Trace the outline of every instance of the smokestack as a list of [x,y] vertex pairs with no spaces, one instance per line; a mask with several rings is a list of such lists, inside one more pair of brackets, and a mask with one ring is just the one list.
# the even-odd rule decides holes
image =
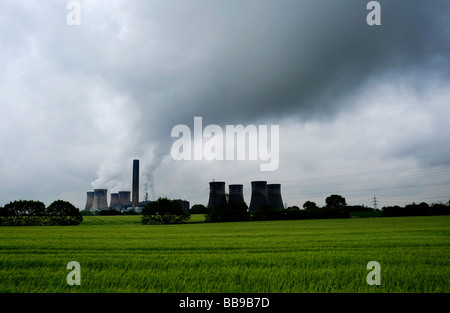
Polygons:
[[251,199],[249,210],[250,211],[256,211],[257,208],[261,205],[268,204],[267,186],[267,182],[265,181],[252,181],[251,184],[252,188]]
[[119,205],[122,206],[124,205],[129,206],[131,205],[131,192],[129,191],[119,191]]
[[92,210],[101,210],[106,209],[108,208],[107,199],[107,189],[94,189],[94,197],[93,201]]
[[117,193],[111,193],[110,207],[113,208],[119,207],[120,205],[119,198],[119,194]]
[[139,160],[133,160],[133,168],[132,187],[132,207],[138,207],[139,205]]
[[85,211],[89,211],[92,210],[92,207],[94,199],[94,193],[93,191],[89,191],[88,193],[87,191],[87,198],[85,207]]
[[233,184],[235,185],[229,185],[229,203],[235,202],[236,203],[244,203],[243,190],[243,185],[237,184]]
[[210,187],[210,193],[209,197],[208,208],[211,208],[221,203],[226,203],[225,188],[225,182],[211,182],[209,183]]
[[284,206],[281,195],[281,184],[267,184],[267,192],[269,205],[273,206],[277,209],[284,209]]

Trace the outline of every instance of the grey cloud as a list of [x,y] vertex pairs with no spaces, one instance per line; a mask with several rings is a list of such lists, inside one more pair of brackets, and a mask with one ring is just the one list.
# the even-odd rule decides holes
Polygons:
[[[438,72],[448,79],[448,73],[443,66],[448,64],[449,51],[448,36],[448,22],[444,19],[450,5],[440,2],[404,1],[382,2],[382,27],[370,27],[365,23],[366,9],[362,1],[250,1],[238,2],[220,1],[212,2],[195,1],[188,6],[161,5],[157,13],[151,12],[151,5],[139,4],[139,10],[148,14],[148,19],[157,19],[161,31],[152,33],[156,38],[143,34],[134,52],[123,57],[131,60],[134,55],[144,55],[138,67],[119,67],[113,78],[122,91],[133,96],[143,109],[143,118],[150,121],[149,136],[153,133],[158,138],[174,125],[191,121],[193,116],[200,115],[213,123],[231,123],[250,122],[265,116],[282,116],[294,113],[306,119],[331,116],[347,106],[340,100],[355,91],[365,82],[379,73],[391,72],[393,76],[413,73],[421,77],[431,72]],[[155,49],[145,50],[149,42],[154,42]],[[158,19],[159,14],[168,20]]]
[[[30,128],[24,126],[16,127],[18,132],[26,135],[36,126],[39,139],[27,138],[32,144],[53,140],[48,157],[66,156],[89,166],[90,172],[98,161],[98,183],[106,184],[118,180],[118,166],[125,167],[122,160],[142,156],[147,188],[153,184],[151,176],[164,156],[170,152],[170,129],[177,124],[192,124],[194,116],[203,116],[205,124],[281,123],[285,117],[295,117],[300,121],[333,119],[340,113],[353,110],[365,102],[351,100],[354,95],[381,82],[396,81],[399,77],[412,88],[411,93],[420,95],[429,81],[448,81],[450,53],[449,2],[445,1],[380,1],[382,10],[382,26],[370,27],[365,23],[367,1],[354,0],[338,1],[327,0],[281,1],[252,0],[234,1],[80,1],[82,8],[82,26],[70,27],[65,24],[65,2],[41,1],[34,3],[26,1],[4,1],[0,6],[1,65],[6,76],[0,75],[0,84],[8,114],[14,117],[1,126],[6,131],[13,129],[12,124],[21,118],[20,109],[27,111]],[[8,158],[20,150],[14,143],[7,152]],[[405,145],[403,150],[391,153],[410,153],[415,147]],[[29,116],[40,112],[40,125]],[[80,152],[64,148],[68,142]],[[1,143],[15,142],[2,136]],[[125,148],[107,150],[115,145]],[[65,127],[72,131],[60,132]]]
[[[158,48],[143,61],[142,67],[123,72],[120,86],[135,97],[142,107],[144,128],[150,141],[158,141],[168,151],[171,141],[168,136],[171,127],[179,123],[191,124],[193,116],[203,116],[205,122],[221,124],[254,123],[259,119],[274,120],[295,114],[302,120],[321,118],[331,118],[343,110],[353,109],[348,97],[373,80],[389,77],[393,78],[409,75],[420,86],[427,76],[438,73],[444,79],[448,79],[449,44],[448,39],[449,22],[445,17],[449,10],[449,5],[442,2],[404,1],[382,2],[382,27],[371,27],[366,24],[366,3],[359,1],[285,1],[208,2],[196,1],[194,6],[173,8],[170,4],[160,8],[163,17],[176,17],[175,21],[169,18],[167,24],[161,19],[162,32],[156,43]],[[153,18],[151,10],[141,7],[142,12],[148,12],[149,18]],[[153,42],[155,38],[144,36],[143,42]],[[152,60],[154,56],[160,62],[157,67]]]
[[[194,116],[203,116],[205,123],[227,124],[250,123],[269,120],[273,121],[294,114],[301,120],[332,118],[339,112],[352,109],[353,103],[347,98],[376,80],[410,76],[412,81],[420,87],[428,75],[438,75],[447,80],[449,72],[445,70],[449,57],[448,22],[445,18],[450,6],[441,2],[403,1],[382,2],[382,27],[371,27],[366,24],[366,3],[359,1],[195,1],[188,4],[172,2],[143,3],[124,5],[124,14],[130,14],[128,31],[135,34],[134,41],[117,41],[109,50],[110,54],[117,49],[117,64],[104,64],[100,71],[108,75],[116,90],[131,96],[140,107],[142,115],[139,129],[143,142],[156,145],[159,153],[149,159],[147,173],[151,174],[171,145],[170,128],[179,123],[191,125]],[[132,20],[130,16],[140,16],[139,20]],[[144,28],[158,25],[156,29]]]

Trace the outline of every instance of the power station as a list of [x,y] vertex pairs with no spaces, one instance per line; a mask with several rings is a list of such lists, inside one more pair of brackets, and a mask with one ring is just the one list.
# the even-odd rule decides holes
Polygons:
[[139,160],[133,160],[133,167],[132,186],[132,207],[138,207],[139,205]]
[[139,160],[133,160],[132,181],[132,192],[128,191],[119,191],[116,193],[110,193],[110,202],[108,206],[107,196],[108,190],[106,189],[94,189],[94,191],[88,191],[87,196],[85,208],[86,211],[96,211],[109,209],[124,210],[130,208],[140,211],[138,210],[145,205],[146,201],[140,202],[139,199]]
[[233,185],[229,185],[229,195],[228,202],[231,203],[244,203],[243,190],[243,185],[237,184],[231,184]]
[[92,209],[94,198],[94,192],[92,191],[88,191],[87,194],[87,198],[85,208],[86,212],[87,211],[93,210]]
[[253,212],[254,211],[261,205],[268,205],[269,203],[268,199],[267,186],[267,182],[265,181],[252,181],[251,184],[252,188],[250,205],[249,207],[249,211]]
[[[132,187],[132,191],[121,191],[110,193],[110,204],[108,205],[107,197],[108,189],[96,189],[87,192],[85,211],[99,211],[109,209],[109,208],[121,211],[131,209],[138,211],[148,202],[147,197],[141,203],[139,200],[139,160],[133,160],[132,177],[131,183]],[[267,181],[251,181],[251,197],[249,211],[254,213],[260,205],[269,205],[277,209],[284,209],[281,193],[281,184],[267,184]],[[243,191],[244,186],[241,184],[230,184],[228,195],[225,191],[226,182],[221,181],[214,181],[209,183],[209,198],[207,207],[211,208],[223,203],[245,203]],[[189,211],[189,201],[182,200],[184,210]]]
[[268,204],[272,206],[277,209],[284,209],[284,207],[281,195],[281,184],[267,184],[267,186]]
[[218,205],[222,203],[226,203],[225,186],[225,182],[215,182],[215,181],[209,183],[210,187],[210,193],[209,197],[208,206],[206,207],[210,208]]
[[113,208],[118,208],[120,206],[119,199],[119,193],[111,193],[110,196],[110,207]]
[[92,210],[103,210],[108,208],[107,199],[107,189],[94,189],[94,197],[92,206]]
[[[249,209],[250,212],[255,212],[260,205],[270,205],[277,209],[284,209],[281,193],[281,184],[267,184],[267,181],[251,181],[251,199]],[[209,183],[210,187],[209,199],[207,208],[211,208],[222,203],[227,203],[225,191],[225,182],[218,182],[214,181]],[[229,184],[228,203],[245,203],[243,193],[243,185],[239,184]]]
[[123,206],[130,207],[131,207],[131,192],[129,191],[120,191],[118,192],[119,196],[119,205],[123,207]]

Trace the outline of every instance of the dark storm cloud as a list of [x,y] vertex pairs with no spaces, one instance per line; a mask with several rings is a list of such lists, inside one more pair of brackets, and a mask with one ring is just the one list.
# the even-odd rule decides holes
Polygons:
[[[109,7],[106,3],[97,6],[89,2],[82,2],[83,24],[79,30],[68,27],[58,29],[54,20],[52,30],[40,38],[45,40],[47,51],[53,50],[51,61],[70,73],[102,77],[111,89],[134,100],[141,110],[143,139],[166,142],[171,127],[179,123],[191,123],[194,116],[203,116],[206,122],[222,124],[252,123],[261,118],[277,119],[295,113],[300,119],[327,118],[352,106],[345,98],[355,92],[370,79],[378,79],[388,72],[391,77],[409,75],[418,86],[428,75],[437,73],[443,79],[448,79],[449,42],[448,1],[381,1],[381,26],[366,25],[367,2],[358,0],[336,1],[327,0],[281,1],[155,1],[125,2]],[[28,18],[32,10],[28,9],[28,15],[22,12],[22,16]]]
[[[329,119],[343,111],[352,109],[356,104],[348,100],[362,88],[381,80],[395,80],[398,76],[414,85],[414,92],[420,93],[422,82],[430,77],[440,80],[448,80],[449,40],[448,3],[444,1],[380,1],[382,26],[369,26],[366,22],[366,1],[307,0],[303,1],[175,1],[124,3],[121,8],[123,17],[110,20],[105,32],[93,30],[101,41],[90,40],[90,55],[81,61],[91,64],[98,58],[97,73],[106,78],[112,89],[133,99],[140,111],[141,119],[134,132],[142,144],[135,150],[137,154],[145,154],[146,143],[156,147],[147,170],[150,174],[158,165],[162,157],[170,152],[170,129],[178,123],[192,125],[194,116],[202,116],[205,124],[277,123],[286,116],[297,116],[300,120]],[[89,19],[94,20],[94,11]]]
[[[259,120],[266,124],[293,114],[303,120],[330,118],[342,111],[351,109],[356,104],[346,100],[363,86],[381,80],[410,77],[414,92],[419,92],[423,81],[432,76],[442,80],[448,80],[449,40],[448,3],[444,1],[381,1],[382,26],[367,26],[367,1],[323,1],[202,1],[159,3],[157,9],[147,2],[124,8],[133,16],[138,15],[143,19],[133,25],[142,30],[147,26],[148,32],[143,32],[135,51],[128,50],[121,61],[132,60],[139,54],[139,63],[129,67],[121,67],[119,71],[111,73],[119,88],[136,100],[142,111],[142,137],[163,146],[159,151],[168,153],[171,145],[170,128],[179,123],[191,125],[194,116],[202,116],[205,123],[226,124],[255,123]],[[142,23],[151,19],[158,27],[153,31],[151,23]]]
[[[450,5],[442,1],[381,1],[382,15],[382,25],[369,27],[366,23],[366,1],[324,1],[194,1],[185,6],[161,5],[158,12],[164,19],[158,20],[161,30],[160,37],[142,36],[143,43],[156,42],[155,51],[149,51],[139,67],[123,69],[120,85],[140,103],[146,113],[142,116],[161,126],[164,131],[180,122],[187,123],[196,115],[202,116],[211,123],[230,123],[251,122],[263,116],[279,117],[294,113],[300,117],[311,118],[332,115],[345,108],[346,104],[339,100],[356,91],[369,79],[387,72],[392,76],[411,75],[418,79],[419,86],[422,77],[434,73],[441,74],[443,79],[448,79],[449,40],[449,29],[447,17]],[[152,15],[151,6],[138,8],[148,13],[150,19],[159,17]]]

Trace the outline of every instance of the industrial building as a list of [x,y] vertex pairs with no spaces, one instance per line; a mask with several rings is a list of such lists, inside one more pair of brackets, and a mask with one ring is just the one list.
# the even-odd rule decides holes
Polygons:
[[[110,193],[110,202],[108,206],[107,197],[108,189],[94,189],[94,191],[88,191],[87,194],[85,209],[87,211],[96,211],[100,210],[113,209],[121,211],[126,211],[131,209],[139,213],[148,201],[146,193],[144,201],[139,201],[139,160],[133,160],[132,179],[132,191],[121,191]],[[185,211],[189,211],[190,207],[189,201],[184,200],[180,200]],[[225,196],[225,190],[221,193]]]
[[119,205],[122,207],[131,207],[131,192],[129,191],[120,191],[118,192],[119,196]]
[[243,185],[237,184],[236,184],[229,185],[228,203],[229,202],[230,203],[234,202],[235,203],[244,203],[243,190]]
[[[267,184],[267,181],[251,181],[251,197],[249,209],[250,212],[254,212],[260,205],[270,205],[277,209],[285,209],[282,199],[281,192],[281,184]],[[218,182],[214,181],[209,183],[210,187],[209,199],[207,208],[211,208],[221,203],[227,203],[227,198],[225,192],[225,182]],[[243,193],[243,185],[239,184],[229,184],[228,202],[245,203]]]
[[93,211],[100,210],[108,209],[107,196],[107,189],[94,189],[94,196],[93,200],[92,209]]
[[281,195],[281,184],[267,184],[267,190],[268,202],[269,204],[277,209],[284,209],[284,206]]
[[108,206],[112,209],[116,209],[120,207],[119,198],[119,194],[117,193],[111,193],[110,196],[110,206]]
[[139,207],[139,160],[133,160],[133,166],[132,185],[132,208]]
[[138,212],[142,206],[144,206],[147,201],[139,202],[139,160],[133,160],[132,185],[132,193],[129,191],[120,191],[116,193],[110,193],[110,202],[108,206],[107,197],[108,189],[94,189],[94,191],[88,191],[87,196],[85,208],[86,211],[94,211],[110,209],[122,210],[126,210],[132,208]]
[[251,184],[252,190],[251,195],[251,199],[249,209],[249,211],[253,212],[254,211],[261,205],[265,205],[269,204],[267,190],[267,182],[265,181],[252,181]]
[[214,181],[209,183],[210,187],[210,192],[209,199],[207,207],[209,208],[213,207],[222,203],[226,203],[225,186],[225,182],[216,182]]
[[85,208],[86,211],[91,211],[92,209],[94,198],[94,192],[92,191],[88,191],[87,194],[87,198]]
[[[94,191],[87,191],[85,211],[95,211],[108,209],[125,210],[132,209],[139,212],[144,205],[148,202],[146,196],[144,201],[139,201],[139,160],[133,160],[132,179],[132,191],[119,191],[110,194],[110,203],[108,206],[107,197],[108,189],[94,189]],[[249,212],[254,212],[261,205],[270,205],[277,209],[284,209],[281,193],[281,184],[267,184],[267,181],[251,181],[251,196],[249,208]],[[210,189],[207,208],[211,208],[223,203],[245,203],[243,191],[244,186],[241,184],[229,184],[229,194],[226,194],[225,189],[226,182],[221,181],[214,181],[209,183]],[[189,201],[182,200],[183,210],[189,211]]]

